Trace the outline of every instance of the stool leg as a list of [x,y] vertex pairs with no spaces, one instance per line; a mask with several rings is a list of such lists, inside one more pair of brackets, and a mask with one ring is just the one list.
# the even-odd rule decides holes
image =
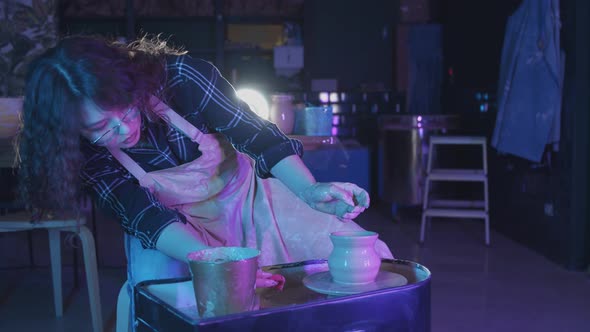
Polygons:
[[487,142],[483,144],[482,145],[482,158],[484,171],[487,176],[488,172],[487,157]]
[[489,199],[488,186],[488,182],[487,177],[484,182],[484,195],[485,211],[488,212],[489,212]]
[[119,293],[117,302],[116,325],[116,332],[130,332],[130,322],[131,308],[130,297],[128,288],[130,287],[128,283],[129,282],[125,282],[122,287]]
[[54,298],[54,302],[56,317],[62,317],[63,313],[62,281],[61,270],[61,254],[60,231],[53,229],[48,229],[49,238],[50,254],[53,288]]
[[488,247],[490,245],[489,224],[489,203],[488,184],[488,180],[487,176],[488,176],[487,153],[487,139],[482,145],[482,156],[483,168],[485,175],[486,173],[486,178],[484,182],[484,194],[485,210],[486,214],[485,219],[485,243]]
[[488,182],[487,177],[484,182],[485,208],[486,215],[485,220],[485,237],[486,245],[488,246],[490,245],[490,241],[489,218],[489,201],[488,186]]
[[430,186],[430,180],[428,176],[427,175],[425,182],[423,197],[423,211],[425,211],[429,206],[428,202]]
[[424,243],[425,233],[425,228],[427,219],[426,215],[426,211],[428,208],[428,201],[430,185],[430,180],[428,176],[426,178],[423,196],[423,206],[421,222],[420,237],[419,241],[421,244]]
[[96,255],[94,241],[92,234],[86,226],[81,226],[80,229],[79,235],[82,245],[88,290],[92,322],[94,332],[103,332],[103,326],[99,288]]
[[429,175],[432,169],[432,161],[434,157],[433,155],[435,152],[435,150],[434,145],[432,141],[432,136],[431,139],[429,143],[428,157],[427,160],[427,167],[426,171]]
[[485,243],[488,247],[490,244],[490,239],[489,222],[489,214],[485,216]]
[[427,218],[426,214],[423,212],[422,216],[420,234],[420,242],[421,244],[424,243],[425,235],[425,230]]

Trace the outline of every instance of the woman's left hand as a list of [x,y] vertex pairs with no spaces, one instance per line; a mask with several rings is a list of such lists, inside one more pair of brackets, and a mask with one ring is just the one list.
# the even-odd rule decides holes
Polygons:
[[370,203],[370,199],[368,193],[363,189],[352,183],[331,182],[325,183],[316,183],[308,187],[304,190],[299,195],[309,206],[319,211],[334,215],[344,220],[354,219],[368,207]]
[[258,268],[256,276],[256,288],[275,288],[279,290],[283,289],[285,282],[285,277],[279,274],[273,274],[265,272]]

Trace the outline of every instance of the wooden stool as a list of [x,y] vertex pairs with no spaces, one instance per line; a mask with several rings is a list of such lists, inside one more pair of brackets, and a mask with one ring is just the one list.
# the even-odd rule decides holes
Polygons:
[[[432,136],[430,139],[426,178],[424,192],[422,220],[421,219],[420,243],[424,243],[426,221],[428,217],[472,218],[480,218],[485,220],[485,241],[486,245],[490,245],[489,230],[489,217],[488,213],[489,205],[487,171],[487,146],[485,137],[473,136]],[[454,169],[432,168],[432,159],[438,145],[451,145],[456,146],[477,145],[481,146],[482,158],[482,168],[478,169]],[[484,190],[484,200],[439,200],[434,204],[429,203],[429,194],[431,183],[435,181],[458,182],[482,182]],[[443,206],[439,208],[432,207],[436,205]]]
[[11,213],[0,216],[0,232],[6,232],[27,231],[37,229],[47,229],[49,235],[50,255],[56,317],[61,317],[63,314],[63,304],[61,270],[61,251],[60,232],[71,232],[77,234],[81,241],[87,282],[93,330],[95,332],[103,332],[103,326],[99,288],[97,266],[94,239],[91,232],[85,225],[85,220],[81,219],[79,222],[75,219],[49,220],[44,220],[36,222],[31,222],[31,214],[24,212]]

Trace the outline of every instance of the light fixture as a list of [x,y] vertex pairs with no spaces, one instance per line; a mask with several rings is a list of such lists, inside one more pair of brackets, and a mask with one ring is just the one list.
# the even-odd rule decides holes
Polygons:
[[329,99],[330,103],[337,103],[338,101],[338,93],[334,92],[333,92],[329,94]]
[[259,116],[267,120],[269,119],[269,105],[265,97],[259,92],[253,89],[243,88],[236,91],[237,96],[243,101]]

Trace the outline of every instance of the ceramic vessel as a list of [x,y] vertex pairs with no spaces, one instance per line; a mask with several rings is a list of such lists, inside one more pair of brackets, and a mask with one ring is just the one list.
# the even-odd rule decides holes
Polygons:
[[342,231],[330,233],[330,238],[334,247],[328,259],[328,264],[330,273],[334,282],[345,284],[366,284],[374,281],[379,271],[381,263],[381,259],[376,252],[374,246],[378,237],[378,233],[367,231]]
[[308,106],[297,111],[295,117],[295,133],[299,135],[314,136],[332,136],[333,116],[333,108],[329,105],[323,105],[321,106]]
[[271,122],[275,123],[280,130],[285,134],[292,134],[295,122],[295,113],[293,102],[293,96],[288,94],[278,94],[271,96],[271,104],[269,117]]

